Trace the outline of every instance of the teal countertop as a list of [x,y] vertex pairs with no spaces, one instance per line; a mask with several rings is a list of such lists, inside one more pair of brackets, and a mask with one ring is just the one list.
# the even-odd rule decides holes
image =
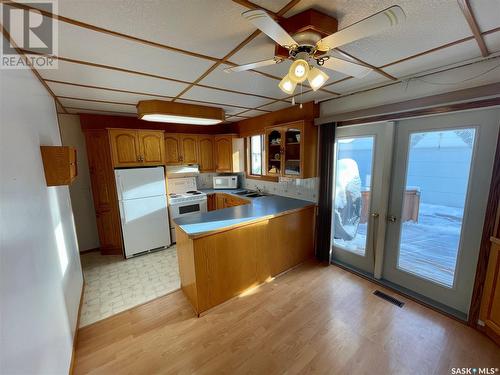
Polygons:
[[[247,222],[262,220],[277,215],[282,214],[288,211],[296,210],[316,205],[315,203],[281,196],[269,195],[263,197],[249,198],[240,195],[239,197],[248,199],[252,203],[244,205],[189,215],[175,219],[173,220],[188,236],[195,236],[210,232],[221,230],[229,227]],[[222,190],[207,190],[201,190],[208,194],[217,192],[233,194],[244,189]]]

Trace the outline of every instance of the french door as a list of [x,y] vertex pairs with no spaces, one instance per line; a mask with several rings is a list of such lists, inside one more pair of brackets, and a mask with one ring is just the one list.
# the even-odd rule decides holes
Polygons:
[[385,123],[363,125],[338,129],[336,140],[334,182],[335,189],[332,224],[332,260],[346,265],[385,281],[429,302],[464,316],[468,313],[471,298],[499,126],[498,111],[484,110],[399,121],[397,124]]

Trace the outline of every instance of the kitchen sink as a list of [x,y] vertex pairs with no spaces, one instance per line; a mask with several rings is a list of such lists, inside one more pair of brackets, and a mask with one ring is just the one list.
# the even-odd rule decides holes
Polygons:
[[263,194],[255,193],[252,193],[244,195],[247,197],[253,198],[257,197],[261,197],[265,196]]
[[245,195],[251,193],[251,192],[247,190],[242,190],[244,191],[240,191],[233,194],[237,195]]

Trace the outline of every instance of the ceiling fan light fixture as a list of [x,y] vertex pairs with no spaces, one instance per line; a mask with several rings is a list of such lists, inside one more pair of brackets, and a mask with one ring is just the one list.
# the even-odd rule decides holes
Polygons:
[[143,101],[139,101],[137,105],[137,111],[139,119],[147,121],[199,125],[214,125],[222,122],[225,118],[224,110],[221,108],[189,104],[158,100],[147,100]]
[[310,85],[313,90],[313,91],[317,91],[318,89],[322,87],[329,78],[329,76],[325,73],[319,69],[315,67],[313,67],[309,72],[307,78]]
[[306,80],[310,69],[307,61],[302,59],[296,59],[290,67],[288,75],[291,80],[296,83],[300,83]]
[[278,86],[284,92],[290,95],[293,94],[297,84],[296,82],[292,81],[288,74],[280,81],[280,82]]

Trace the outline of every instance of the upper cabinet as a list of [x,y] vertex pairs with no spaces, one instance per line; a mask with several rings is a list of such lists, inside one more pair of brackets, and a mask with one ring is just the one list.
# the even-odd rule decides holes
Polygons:
[[154,166],[164,164],[164,160],[165,148],[163,138],[163,131],[149,130],[110,129],[109,132],[112,159],[114,167]]
[[215,164],[216,172],[233,172],[232,146],[232,136],[215,136]]
[[143,165],[162,165],[164,162],[164,156],[165,152],[163,132],[159,131],[149,130],[140,130],[138,132],[140,151],[141,156]]
[[214,136],[208,135],[200,135],[198,138],[199,160],[199,164],[200,172],[212,172],[215,170],[214,155]]
[[181,158],[182,164],[194,164],[198,163],[198,139],[197,135],[181,135]]
[[41,146],[41,153],[47,186],[70,185],[77,176],[76,148],[64,146]]
[[272,176],[277,176],[299,178],[306,178],[315,177],[317,173],[316,158],[317,160],[317,130],[311,122],[303,121],[299,121],[266,128],[265,136],[266,142],[266,174]]
[[176,134],[170,134],[166,133],[165,136],[165,145],[166,153],[165,164],[170,165],[177,165],[182,164],[181,159],[181,142],[180,135]]

